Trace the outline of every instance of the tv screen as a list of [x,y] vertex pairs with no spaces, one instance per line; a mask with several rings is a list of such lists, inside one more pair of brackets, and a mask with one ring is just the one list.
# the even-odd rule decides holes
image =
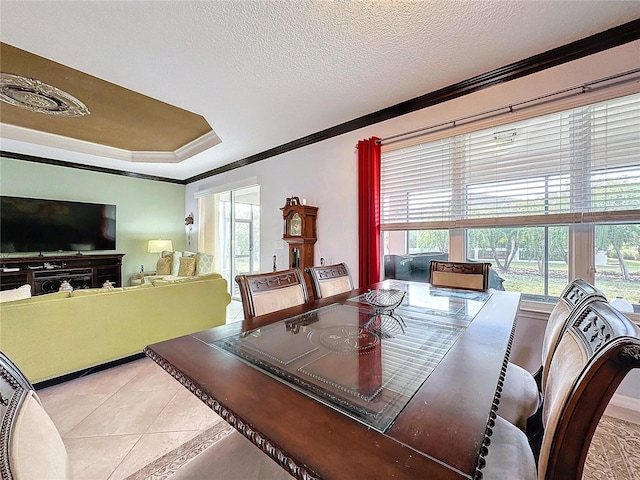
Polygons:
[[46,252],[116,250],[116,206],[114,205],[27,198],[4,196],[0,196],[0,253],[23,252]]

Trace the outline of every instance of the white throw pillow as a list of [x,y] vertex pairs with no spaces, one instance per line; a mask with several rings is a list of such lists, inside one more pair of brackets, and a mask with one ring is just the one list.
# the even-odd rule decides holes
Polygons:
[[206,275],[214,272],[214,256],[203,252],[198,252],[196,256],[196,276]]
[[15,289],[11,290],[0,291],[0,303],[3,302],[18,300],[32,297],[31,296],[31,287],[28,283],[22,286]]

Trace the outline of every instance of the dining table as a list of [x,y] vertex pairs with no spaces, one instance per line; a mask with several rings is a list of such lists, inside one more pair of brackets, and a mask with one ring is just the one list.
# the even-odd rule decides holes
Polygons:
[[500,396],[517,321],[521,294],[507,291],[478,291],[438,288],[425,283],[392,279],[264,315],[149,345],[145,353],[264,453],[297,479],[480,479],[490,448],[493,422],[499,410]]

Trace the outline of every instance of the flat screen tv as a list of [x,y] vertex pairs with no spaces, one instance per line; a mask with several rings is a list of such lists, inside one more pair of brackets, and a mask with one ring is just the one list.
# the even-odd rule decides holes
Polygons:
[[116,206],[112,205],[6,196],[0,196],[0,253],[25,252],[74,252],[105,250],[116,250]]

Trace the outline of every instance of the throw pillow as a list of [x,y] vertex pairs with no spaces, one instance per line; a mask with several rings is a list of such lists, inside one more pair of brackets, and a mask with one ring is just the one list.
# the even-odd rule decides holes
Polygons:
[[180,264],[178,274],[178,276],[191,276],[195,275],[196,261],[195,257],[181,257],[180,260]]
[[198,252],[196,256],[196,275],[200,276],[209,274],[213,273],[214,263],[214,256],[203,252]]
[[31,297],[31,287],[28,283],[22,286],[15,289],[10,290],[0,291],[0,302],[12,301],[17,300],[23,299]]
[[156,267],[156,275],[167,275],[171,274],[172,263],[172,259],[171,255],[166,257],[159,257]]
[[182,256],[182,252],[180,251],[174,251],[172,255],[172,263],[171,270],[170,274],[176,276],[177,276],[179,271],[180,265],[180,259]]

